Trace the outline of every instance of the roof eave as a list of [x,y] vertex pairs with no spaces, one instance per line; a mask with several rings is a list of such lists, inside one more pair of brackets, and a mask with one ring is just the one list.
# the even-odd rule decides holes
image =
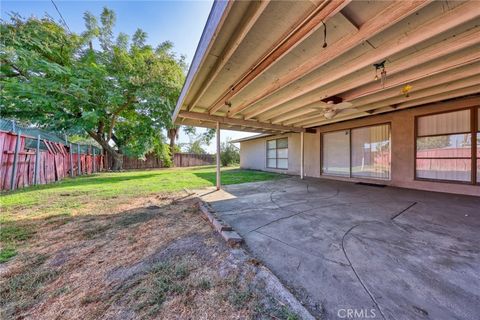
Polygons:
[[223,21],[228,13],[228,9],[231,5],[231,1],[219,0],[214,0],[213,5],[204,28],[192,62],[190,67],[179,97],[177,101],[176,106],[172,115],[172,123],[175,123],[179,112],[182,107],[185,98],[199,70],[205,59],[206,55],[211,47],[216,35],[218,33]]

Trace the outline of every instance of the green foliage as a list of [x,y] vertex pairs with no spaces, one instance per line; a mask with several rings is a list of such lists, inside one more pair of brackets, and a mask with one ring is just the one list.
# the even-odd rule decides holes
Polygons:
[[163,143],[159,141],[155,141],[154,144],[154,154],[158,156],[162,161],[164,167],[168,168],[173,166],[173,165],[170,148],[169,145]]
[[205,154],[207,153],[202,146],[210,144],[211,140],[215,137],[215,129],[208,129],[204,132],[200,133],[197,132],[196,127],[188,126],[184,126],[183,129],[187,135],[189,139],[189,143],[185,144],[184,151],[188,153],[201,154]]
[[[155,48],[146,44],[147,34],[140,29],[135,32],[130,43],[128,35],[121,33],[114,39],[113,34],[116,18],[114,11],[105,8],[98,19],[87,11],[84,16],[86,30],[80,35],[68,32],[60,25],[48,17],[41,19],[34,18],[24,19],[14,15],[10,21],[1,21],[2,42],[0,47],[1,69],[1,105],[0,115],[50,128],[78,132],[89,135],[113,156],[119,153],[142,158],[147,152],[153,152],[158,145],[164,143],[165,137],[161,134],[162,130],[172,126],[170,116],[180,92],[186,66],[183,57],[177,58],[172,52],[172,43],[163,42]],[[93,48],[93,40],[98,40],[100,48]]]
[[228,141],[221,144],[221,146],[220,157],[222,166],[231,166],[238,165],[240,162],[240,155],[239,150],[235,145]]

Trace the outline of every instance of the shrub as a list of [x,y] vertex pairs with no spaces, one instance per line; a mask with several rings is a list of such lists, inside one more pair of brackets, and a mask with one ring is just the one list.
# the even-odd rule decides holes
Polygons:
[[220,154],[221,162],[222,166],[231,166],[238,165],[240,162],[240,157],[239,148],[237,147],[229,141],[222,143],[221,148]]

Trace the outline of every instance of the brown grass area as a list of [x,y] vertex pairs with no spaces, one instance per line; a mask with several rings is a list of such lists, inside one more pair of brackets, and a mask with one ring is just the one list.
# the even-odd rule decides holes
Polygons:
[[186,198],[184,192],[137,198],[112,204],[107,214],[101,204],[91,203],[82,214],[33,220],[31,225],[36,231],[14,260],[0,266],[0,305],[3,319],[141,319],[147,318],[170,319],[296,319],[279,301],[271,300],[260,284],[254,280],[255,266],[246,260],[236,257],[237,252],[228,248],[197,211],[195,199]]

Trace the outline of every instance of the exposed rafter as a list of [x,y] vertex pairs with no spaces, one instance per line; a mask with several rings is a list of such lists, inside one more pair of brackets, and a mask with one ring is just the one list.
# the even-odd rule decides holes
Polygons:
[[[442,70],[446,65],[452,63],[456,64],[471,60],[471,55],[480,52],[480,27],[476,27],[463,33],[450,38],[406,56],[389,64],[388,69],[389,79],[396,77],[397,74],[401,74],[404,79],[408,79],[419,78],[424,72],[429,73],[435,73],[435,70]],[[303,109],[305,105],[317,102],[321,99],[357,88],[361,91],[364,85],[369,84],[370,88],[380,87],[379,83],[373,80],[371,72],[366,73],[338,81],[314,94],[308,96],[299,103],[292,102],[287,105],[272,110],[259,117],[259,121],[265,121],[271,118],[275,124],[289,119],[288,115],[294,111]],[[440,65],[426,68],[424,65],[438,58],[445,58]],[[456,51],[461,57],[455,61],[450,61],[450,57],[453,55],[457,56]],[[462,50],[473,47],[469,54],[463,55]],[[348,95],[342,95],[347,102],[352,98]],[[280,115],[287,118],[281,120],[273,119]],[[389,80],[386,85],[388,89],[391,81]]]
[[222,124],[226,124],[249,127],[254,128],[265,129],[275,131],[290,132],[301,132],[305,130],[301,128],[290,126],[285,126],[266,123],[262,123],[250,120],[246,120],[234,118],[229,118],[206,114],[202,113],[190,112],[180,112],[179,115],[180,118],[185,118],[195,120],[205,121],[218,122]]
[[375,49],[371,50],[343,65],[341,69],[337,69],[329,71],[322,75],[322,79],[314,79],[300,88],[286,98],[281,98],[270,101],[268,106],[257,109],[245,114],[245,118],[249,119],[279,106],[288,101],[302,96],[362,69],[369,66],[378,61],[412,47],[464,23],[480,16],[480,6],[475,2],[466,2],[447,12],[405,33],[399,37],[383,43]]
[[188,111],[192,111],[204,94],[238,47],[253,26],[264,11],[268,4],[268,1],[252,1],[250,4],[245,18],[237,28],[235,32],[230,39],[221,55],[218,58],[215,64],[202,84],[201,88],[187,108]]
[[402,74],[399,75],[398,79],[392,79],[391,83],[387,88],[370,91],[368,95],[362,95],[360,98],[351,100],[355,106],[365,105],[403,94],[401,92],[403,85],[408,84],[413,85],[412,92],[425,89],[430,87],[467,78],[480,73],[480,51],[471,54],[477,57],[467,62],[454,64],[454,61],[450,60],[446,61],[446,66],[441,67],[434,71],[422,73],[417,77],[407,77]]
[[[363,97],[356,100],[347,99],[356,107],[383,100],[396,95],[401,95],[401,86],[408,83],[413,85],[413,90],[416,91],[424,89],[451,81],[469,77],[479,73],[480,69],[478,62],[480,59],[480,51],[474,50],[467,53],[459,52],[456,57],[451,57],[447,59],[441,64],[430,64],[426,66],[420,66],[403,73],[399,73],[397,77],[393,77],[388,80],[388,87],[382,88],[378,82],[376,90],[372,90],[368,87],[357,90],[355,95]],[[283,116],[283,124],[288,125],[309,119],[308,116],[297,118],[301,115],[290,115],[293,113],[288,113]],[[305,110],[309,106],[305,106],[299,110]],[[344,95],[353,97],[354,95]]]
[[330,45],[319,54],[304,62],[287,74],[282,76],[266,88],[258,95],[239,105],[234,107],[229,110],[229,115],[233,116],[271,95],[295,81],[308,74],[336,58],[339,53],[343,53],[357,46],[367,39],[372,37],[428,4],[430,0],[420,1],[402,1],[396,2],[391,5],[361,26],[356,33],[349,34]]
[[[280,132],[278,131],[274,131],[249,127],[241,126],[230,125],[220,124],[220,128],[222,129],[229,130],[236,130],[257,133],[262,133],[277,134]],[[215,129],[216,127],[216,122],[208,121],[200,121],[182,118],[185,120],[181,123],[182,125],[202,127]]]
[[[480,75],[475,75],[475,76],[460,80],[436,86],[430,87],[426,89],[411,93],[409,97],[402,96],[388,99],[364,106],[358,107],[351,114],[347,114],[345,117],[358,113],[361,115],[370,110],[374,110],[374,114],[378,109],[390,106],[397,106],[397,110],[399,105],[412,101],[432,97],[438,97],[438,96],[448,92],[454,93],[465,88],[473,90],[471,93],[480,93]],[[312,126],[326,119],[322,116],[318,116],[316,117],[311,117],[307,120],[295,122],[296,125],[301,126]],[[338,122],[344,118],[341,116],[339,116],[334,119]],[[447,94],[445,99],[451,98]]]
[[[324,119],[304,126],[307,127],[314,127],[321,126],[341,121],[345,121],[363,117],[367,115],[372,115],[401,110],[413,107],[429,104],[436,103],[440,104],[447,100],[473,95],[480,93],[480,87],[478,86],[466,87],[461,89],[445,92],[432,96],[416,99],[394,106],[388,106],[369,112],[352,114],[330,120]],[[463,106],[467,104],[466,100],[463,99],[457,103],[448,103],[453,108]],[[476,102],[479,100],[480,96],[477,95],[472,97],[471,99]]]
[[281,39],[277,45],[265,55],[227,91],[223,93],[220,97],[209,109],[209,114],[214,114],[225,105],[225,102],[233,98],[251,82],[272,66],[283,57],[287,54],[322,25],[322,22],[324,22],[337,13],[352,0],[327,0],[314,10],[308,17],[293,28],[293,32]]

